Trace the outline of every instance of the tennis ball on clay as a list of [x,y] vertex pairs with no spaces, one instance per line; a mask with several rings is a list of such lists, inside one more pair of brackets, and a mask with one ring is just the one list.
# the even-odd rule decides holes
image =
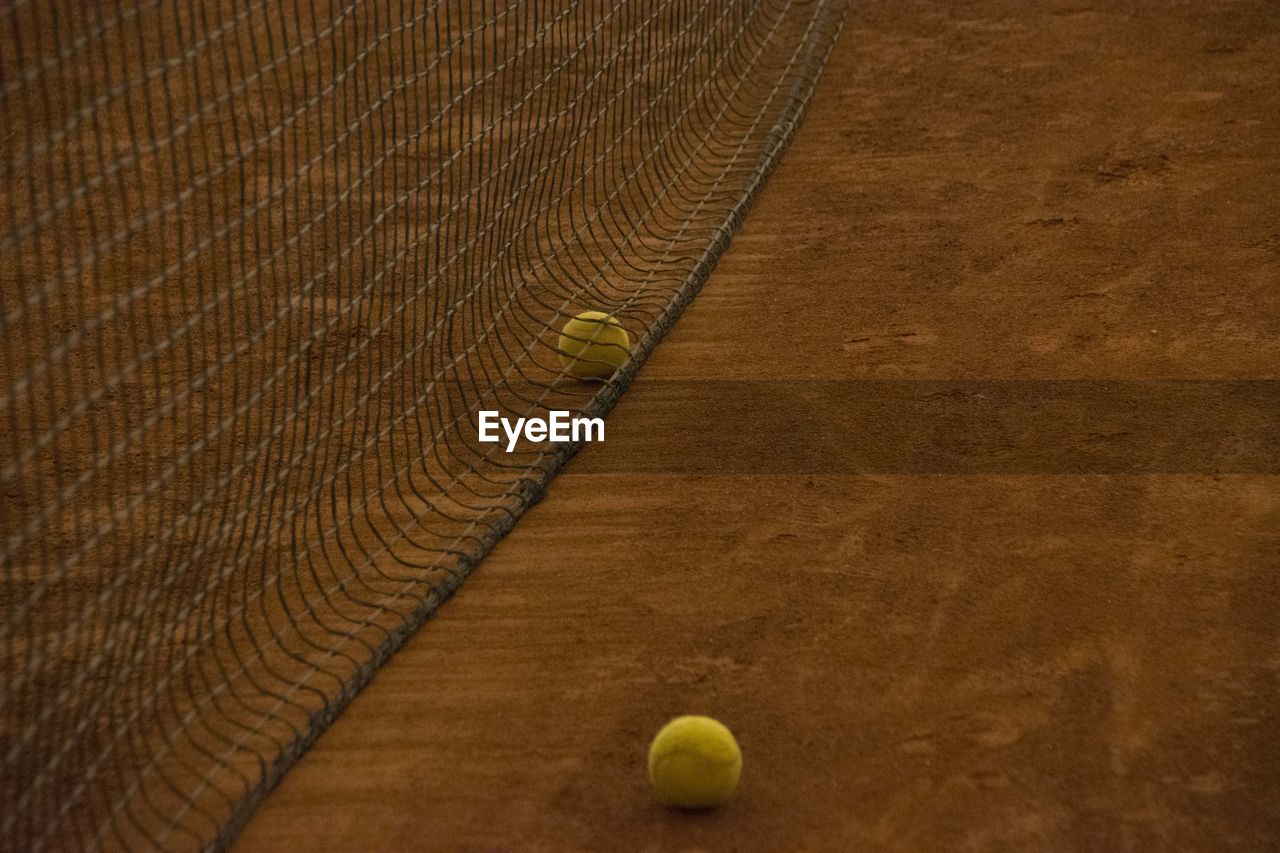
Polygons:
[[608,378],[622,365],[629,355],[630,343],[629,335],[616,318],[602,311],[589,310],[578,314],[565,324],[558,340],[561,362],[567,373],[579,378]]
[[741,752],[734,736],[728,728],[710,717],[689,715],[677,717],[669,722],[658,732],[649,749],[648,768],[651,782],[661,798],[669,804],[686,808],[707,808],[719,805],[730,797],[738,786],[742,765]]

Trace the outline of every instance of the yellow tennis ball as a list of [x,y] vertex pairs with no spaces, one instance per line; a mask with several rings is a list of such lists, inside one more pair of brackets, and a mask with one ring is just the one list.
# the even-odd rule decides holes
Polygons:
[[735,738],[728,728],[710,717],[689,715],[674,718],[658,732],[649,749],[648,768],[651,782],[663,800],[673,805],[689,808],[706,808],[721,804],[731,796],[738,785],[742,764],[741,752]]
[[629,355],[630,341],[628,333],[615,318],[605,312],[592,310],[579,313],[565,324],[558,340],[561,362],[567,373],[580,378],[608,378],[620,367]]

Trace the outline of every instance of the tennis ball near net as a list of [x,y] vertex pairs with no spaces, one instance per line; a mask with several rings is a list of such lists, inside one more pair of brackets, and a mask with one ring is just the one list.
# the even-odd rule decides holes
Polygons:
[[669,804],[686,808],[707,808],[721,804],[731,796],[738,785],[742,764],[741,752],[735,738],[728,728],[710,717],[689,715],[677,717],[669,722],[658,732],[649,749],[648,766],[650,781],[662,799]]
[[608,378],[626,361],[630,351],[630,339],[628,333],[614,317],[602,311],[590,310],[579,313],[564,325],[557,343],[561,363],[567,373],[578,378]]

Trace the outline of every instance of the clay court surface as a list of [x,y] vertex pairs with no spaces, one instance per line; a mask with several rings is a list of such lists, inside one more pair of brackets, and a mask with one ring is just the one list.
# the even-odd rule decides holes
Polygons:
[[[706,287],[609,417],[606,443],[586,447],[464,586],[381,672],[266,801],[240,838],[239,850],[1273,849],[1280,834],[1280,580],[1280,8],[1271,3],[985,2],[965,4],[857,2],[799,134]],[[739,734],[746,765],[738,798],[715,814],[678,814],[654,803],[642,770],[648,739],[670,715],[715,714]]]

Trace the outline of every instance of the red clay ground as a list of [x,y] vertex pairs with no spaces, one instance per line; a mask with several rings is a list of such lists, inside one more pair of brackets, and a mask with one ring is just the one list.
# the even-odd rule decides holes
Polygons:
[[[585,450],[436,618],[391,662],[271,796],[240,839],[240,850],[1273,849],[1280,831],[1280,481],[1275,438],[1280,349],[1280,9],[1274,3],[858,3],[800,134],[710,283],[608,420],[608,441]],[[742,789],[730,807],[700,816],[655,805],[643,779],[643,752],[657,726],[678,712],[713,713],[738,732],[746,759]]]

